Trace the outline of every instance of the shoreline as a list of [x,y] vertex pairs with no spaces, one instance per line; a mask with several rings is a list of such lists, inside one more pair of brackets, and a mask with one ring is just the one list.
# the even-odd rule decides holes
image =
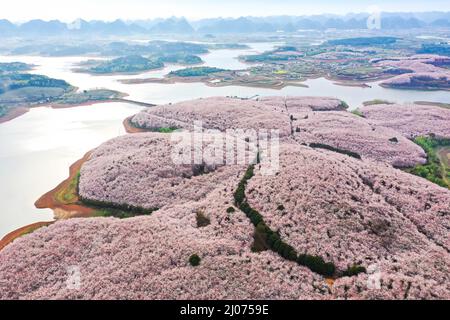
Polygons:
[[348,87],[353,87],[366,88],[370,88],[373,86],[371,86],[366,83],[362,83],[344,82],[333,82],[334,85]]
[[414,104],[426,106],[432,106],[439,107],[443,108],[450,109],[450,104],[448,103],[435,102],[427,101],[414,101]]
[[40,197],[34,204],[37,209],[50,209],[53,211],[55,220],[51,221],[44,221],[35,223],[21,227],[9,233],[0,240],[0,251],[5,247],[16,239],[26,234],[33,232],[41,227],[50,225],[59,220],[64,220],[74,218],[86,218],[95,216],[96,209],[80,204],[78,194],[66,204],[57,199],[57,195],[67,189],[80,170],[82,165],[88,160],[92,152],[93,151],[88,151],[83,157],[72,164],[69,169],[69,176],[60,183],[57,186]]
[[386,84],[380,83],[380,87],[382,87],[386,89],[405,90],[409,90],[426,92],[445,91],[449,92],[450,90],[450,88],[444,88],[428,87],[424,87],[406,86]]
[[[43,221],[24,226],[12,231],[0,239],[0,251],[16,239],[41,227],[50,225],[59,220],[84,217],[93,217],[96,210],[92,208],[79,204],[79,200],[78,196],[68,203],[63,203],[57,199],[57,194],[66,189],[77,175],[82,166],[89,158],[92,152],[93,151],[89,151],[80,159],[71,164],[69,168],[69,176],[60,183],[57,186],[40,197],[34,204],[37,209],[51,209],[54,213],[55,221]],[[147,130],[137,128],[131,125],[130,120],[132,116],[126,118],[123,122],[124,127],[127,133],[134,133],[147,132]],[[113,102],[125,102],[150,106],[154,106],[154,105],[122,99],[119,99]],[[76,107],[81,105],[73,106],[46,105],[46,107],[59,108],[67,108]],[[84,105],[96,104],[96,102],[88,102],[82,105]],[[25,112],[28,112],[30,108],[23,108]],[[107,101],[101,101],[104,103]]]
[[85,155],[70,166],[69,171],[69,177],[64,180],[57,186],[39,198],[35,203],[35,207],[39,209],[49,209],[53,210],[56,220],[73,218],[78,217],[87,217],[92,215],[95,211],[95,210],[79,204],[77,195],[74,200],[73,200],[68,203],[63,203],[58,200],[56,196],[59,192],[67,188],[76,176],[84,163],[89,159],[92,151],[88,151]]
[[8,110],[8,112],[4,115],[0,117],[0,124],[3,123],[10,121],[20,116],[29,112],[30,108],[21,106],[21,107],[12,108]]
[[131,134],[148,132],[150,131],[142,128],[135,127],[131,122],[131,118],[132,120],[133,116],[129,116],[131,117],[127,117],[123,122],[123,125],[126,132],[126,133]]
[[69,177],[64,180],[57,186],[39,198],[34,204],[37,209],[53,209],[55,221],[43,221],[24,226],[9,233],[0,240],[0,251],[19,237],[32,232],[44,226],[48,226],[61,219],[66,219],[78,217],[88,217],[92,215],[95,210],[75,203],[79,200],[77,198],[73,201],[74,203],[66,204],[59,202],[56,198],[56,194],[67,187],[75,176],[76,176],[82,165],[89,157],[92,151],[90,151],[70,166],[69,173]]
[[125,84],[146,84],[148,83],[170,85],[181,83],[201,83],[209,87],[220,87],[235,86],[253,88],[280,90],[288,86],[308,88],[308,86],[299,81],[288,81],[288,82],[280,80],[275,84],[268,84],[266,85],[255,82],[256,83],[248,83],[229,81],[231,82],[220,82],[214,83],[210,78],[198,77],[189,77],[185,78],[179,77],[166,77],[162,78],[149,78],[125,79],[119,80],[120,83]]
[[128,103],[146,107],[151,107],[156,106],[155,104],[125,99],[125,97],[129,95],[125,95],[124,97],[112,99],[102,100],[92,100],[77,104],[52,103],[40,104],[25,106],[14,107],[9,110],[8,113],[1,117],[0,118],[0,124],[13,120],[25,114],[34,108],[45,107],[55,109],[65,109],[81,107],[90,106],[99,104],[110,103]]
[[0,240],[0,251],[4,249],[4,248],[15,240],[24,235],[32,232],[42,227],[48,226],[54,223],[56,221],[48,221],[46,222],[39,222],[28,225],[15,230],[7,234],[1,239]]

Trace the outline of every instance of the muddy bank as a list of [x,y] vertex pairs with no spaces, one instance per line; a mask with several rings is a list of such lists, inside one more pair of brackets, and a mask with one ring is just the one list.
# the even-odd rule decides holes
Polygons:
[[3,116],[0,117],[0,124],[14,119],[28,112],[29,110],[29,108],[25,107],[16,107],[18,108],[13,108],[9,109],[7,113]]
[[123,125],[127,133],[131,133],[129,134],[136,133],[140,133],[146,132],[150,131],[142,128],[135,127],[132,123],[131,120],[134,116],[129,116],[131,117],[127,117],[123,122]]
[[49,107],[55,109],[62,109],[80,107],[90,106],[98,104],[109,103],[128,103],[148,107],[152,107],[156,105],[154,104],[137,101],[125,99],[123,98],[128,95],[124,95],[124,97],[114,99],[102,100],[92,100],[77,104],[52,103],[44,104],[30,105],[26,106],[14,107],[8,110],[8,113],[0,118],[0,124],[14,119],[26,113],[33,108],[45,107]]
[[74,194],[74,198],[64,203],[58,196],[63,193],[71,187],[71,184],[76,178],[83,163],[87,161],[91,153],[92,152],[88,152],[79,160],[70,166],[70,173],[68,178],[62,182],[55,188],[45,194],[39,199],[35,203],[36,208],[40,209],[44,209],[48,208],[53,210],[56,219],[65,219],[77,217],[87,217],[92,216],[95,210],[80,204],[79,199],[77,194]]
[[185,78],[181,77],[166,77],[164,78],[152,78],[132,79],[120,80],[118,81],[124,84],[143,84],[147,83],[164,84],[189,83],[202,83],[209,87],[222,87],[233,86],[248,87],[265,89],[269,89],[280,90],[284,88],[289,86],[302,87],[307,88],[308,86],[304,84],[299,81],[286,81],[278,80],[273,83],[269,83],[265,84],[257,81],[251,81],[247,82],[239,80],[224,81],[216,82],[212,79],[207,77],[189,77]]
[[0,251],[15,240],[16,239],[22,236],[32,232],[42,227],[47,226],[53,223],[54,223],[54,221],[51,221],[47,222],[39,222],[26,226],[25,226],[14,231],[13,231],[5,236],[0,240]]

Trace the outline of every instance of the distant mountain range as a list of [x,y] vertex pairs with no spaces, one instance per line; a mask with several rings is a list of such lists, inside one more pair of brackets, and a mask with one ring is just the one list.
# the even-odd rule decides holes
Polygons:
[[[78,34],[123,35],[152,33],[157,34],[180,34],[201,33],[205,34],[224,33],[243,33],[274,32],[278,31],[293,32],[302,29],[310,30],[341,29],[366,29],[367,13],[361,14],[348,14],[344,16],[332,15],[298,16],[248,17],[232,18],[218,18],[189,21],[185,18],[176,18],[128,21],[118,20],[110,22],[100,21],[87,21],[79,19],[72,23],[68,24],[55,20],[49,21],[33,20],[20,24],[16,24],[6,20],[0,20],[0,36],[33,36],[38,35],[51,36],[65,34]],[[450,12],[426,12],[422,13],[381,13],[381,28],[389,30],[429,27],[430,28],[450,28]]]

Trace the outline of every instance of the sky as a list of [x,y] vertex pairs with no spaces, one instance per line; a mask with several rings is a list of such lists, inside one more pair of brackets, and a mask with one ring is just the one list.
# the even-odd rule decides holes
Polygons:
[[88,20],[114,20],[119,18],[124,20],[162,18],[174,16],[184,16],[193,20],[204,18],[219,17],[256,16],[285,15],[306,15],[328,13],[343,14],[351,12],[367,12],[369,8],[375,6],[386,12],[450,11],[450,0],[444,0],[346,0],[217,0],[106,0],[13,0],[2,3],[0,14],[0,19],[7,19],[17,22],[26,21],[32,19],[41,19],[46,20],[57,19],[67,22],[80,18]]

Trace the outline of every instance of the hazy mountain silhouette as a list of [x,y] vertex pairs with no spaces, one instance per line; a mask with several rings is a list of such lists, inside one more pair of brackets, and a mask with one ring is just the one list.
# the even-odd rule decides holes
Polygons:
[[209,23],[198,29],[198,31],[204,33],[243,33],[266,32],[272,32],[277,30],[272,24],[265,22],[256,22],[244,17],[235,19],[211,19]]
[[173,17],[159,22],[150,28],[150,32],[159,33],[192,33],[196,31],[193,28],[185,18],[179,18]]
[[63,33],[67,31],[67,24],[61,22],[57,20],[45,21],[37,19],[36,20],[32,20],[25,23],[19,26],[19,32],[27,34],[34,34],[39,35],[37,34],[48,35],[57,35]]
[[14,32],[17,30],[17,26],[10,22],[10,21],[3,19],[1,20],[0,21],[0,34],[11,33],[9,32]]
[[[99,21],[88,21],[80,19],[68,24],[56,20],[46,21],[35,19],[19,25],[6,20],[0,20],[0,37],[17,36],[57,36],[63,34],[114,35],[148,34],[152,33],[171,34],[202,33],[206,34],[223,33],[250,33],[283,31],[288,32],[294,32],[301,29],[323,30],[328,29],[362,29],[366,28],[367,13],[353,13],[345,15],[334,15],[328,14],[309,16],[283,16],[226,18],[212,18],[195,21],[189,21],[183,17],[179,18],[157,19],[130,21],[116,20],[111,22]],[[443,28],[450,27],[450,13],[443,12],[403,13],[383,13],[381,23],[382,29],[388,30],[418,28]]]

